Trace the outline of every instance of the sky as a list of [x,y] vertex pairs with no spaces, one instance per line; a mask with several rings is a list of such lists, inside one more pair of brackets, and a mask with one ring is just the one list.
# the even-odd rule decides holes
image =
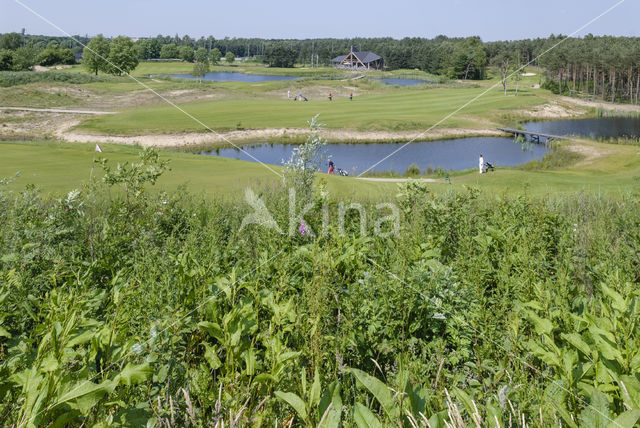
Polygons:
[[373,0],[327,0],[316,2],[300,0],[185,0],[179,1],[153,0],[0,0],[0,33],[19,32],[24,28],[28,34],[65,35],[63,33],[26,9],[22,3],[69,34],[117,36],[146,37],[159,34],[198,37],[211,35],[217,38],[231,37],[292,38],[297,39],[314,38],[391,37],[395,38],[412,37],[432,38],[441,34],[449,36],[479,36],[485,41],[546,37],[552,34],[570,34],[621,1],[620,5],[575,35],[580,36],[590,33],[595,35],[640,36],[640,0]]

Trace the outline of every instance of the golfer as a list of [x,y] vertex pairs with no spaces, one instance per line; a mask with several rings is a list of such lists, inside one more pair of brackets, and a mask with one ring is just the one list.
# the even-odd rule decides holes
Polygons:
[[483,155],[481,153],[479,156],[479,173],[481,174],[483,173],[484,163]]

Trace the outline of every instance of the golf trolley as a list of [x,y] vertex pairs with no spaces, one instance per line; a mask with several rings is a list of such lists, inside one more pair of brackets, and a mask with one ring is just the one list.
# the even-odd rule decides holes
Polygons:
[[495,171],[495,167],[490,163],[488,162],[484,162],[483,171],[483,173],[486,173],[490,171]]

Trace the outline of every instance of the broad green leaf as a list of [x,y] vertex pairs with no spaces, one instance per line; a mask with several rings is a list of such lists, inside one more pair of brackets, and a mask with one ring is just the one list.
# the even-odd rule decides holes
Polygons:
[[50,354],[40,363],[39,370],[41,372],[52,372],[56,370],[59,366],[58,360],[53,356],[55,355]]
[[141,383],[145,381],[152,376],[154,370],[148,363],[144,363],[137,366],[134,366],[129,362],[116,378],[119,382],[125,385],[135,385]]
[[276,397],[290,405],[297,412],[299,416],[303,421],[307,421],[308,417],[308,414],[306,406],[303,400],[297,395],[293,393],[278,391],[275,392]]
[[546,403],[551,403],[564,422],[564,423],[573,428],[577,428],[577,425],[563,404],[566,402],[568,391],[567,386],[567,382],[563,380],[554,380],[546,387],[543,397],[543,401]]
[[250,348],[243,353],[246,367],[246,374],[249,376],[253,376],[255,373],[256,361],[256,357],[255,352],[253,348]]
[[591,358],[591,349],[589,345],[585,342],[579,334],[575,333],[571,333],[567,334],[563,333],[561,337],[568,342],[587,357]]
[[606,395],[595,388],[590,394],[589,405],[582,410],[579,417],[582,426],[598,428],[607,426],[611,420],[611,416],[609,410],[609,403]]
[[75,346],[89,342],[91,340],[95,333],[93,330],[88,330],[78,334],[67,342],[65,346],[68,348],[72,348]]
[[112,393],[117,385],[117,381],[107,380],[99,384],[88,381],[81,381],[60,397],[55,404],[56,406],[65,403],[75,403],[82,414],[85,415],[92,409],[105,394]]
[[602,336],[597,335],[593,335],[594,341],[595,341],[596,349],[601,353],[602,357],[608,360],[617,361],[621,364],[625,363],[622,355],[618,349],[617,350],[616,344],[610,341],[606,338]]
[[386,414],[392,419],[397,419],[399,416],[399,409],[396,408],[394,404],[393,399],[388,387],[382,382],[376,378],[360,370],[351,368],[350,370],[356,378],[359,384],[366,388],[378,401],[382,406]]
[[553,330],[553,325],[551,321],[547,319],[540,317],[532,311],[526,309],[525,313],[527,318],[533,325],[536,331],[540,335],[546,334],[550,335]]
[[607,286],[601,283],[601,288],[603,292],[606,296],[610,297],[612,301],[612,307],[617,310],[621,313],[625,314],[628,308],[628,305],[626,301],[618,292]]
[[276,359],[278,363],[282,363],[291,359],[298,357],[301,353],[302,352],[294,351],[289,351],[278,355]]
[[640,417],[640,410],[636,409],[632,409],[634,410],[629,410],[621,414],[613,421],[608,424],[606,428],[631,428],[635,426],[637,421]]
[[502,414],[499,408],[489,403],[486,406],[486,413],[487,411],[486,420],[487,426],[491,427],[500,428],[503,426],[502,421]]
[[10,333],[4,328],[0,325],[0,337],[5,337],[10,338],[12,337]]
[[309,394],[309,403],[311,408],[315,407],[319,403],[321,395],[321,387],[319,374],[317,368],[315,370],[314,379]]
[[[47,427],[50,428],[65,428],[73,425],[72,421],[82,414],[77,410],[68,408],[61,414],[60,414],[52,424]],[[96,426],[93,427],[96,428]]]
[[198,327],[202,330],[206,332],[212,337],[218,340],[222,344],[224,344],[224,333],[220,326],[216,323],[205,321],[201,321],[203,322],[198,323]]
[[212,370],[217,370],[222,364],[217,354],[217,349],[215,346],[211,346],[205,342],[205,351],[204,356],[209,365]]
[[471,398],[467,393],[460,389],[455,386],[453,390],[455,395],[462,403],[464,407],[467,411],[470,417],[476,413],[476,409],[474,405]]
[[382,424],[374,414],[365,406],[358,402],[356,402],[353,411],[353,418],[355,423],[358,428],[382,428]]
[[630,376],[626,375],[624,376],[620,376],[619,382],[620,386],[620,394],[624,402],[632,408],[640,409],[640,381],[634,376]]
[[429,424],[431,428],[447,428],[451,426],[447,423],[448,415],[446,409],[437,413],[432,414],[432,415],[428,420]]
[[274,382],[275,384],[275,379],[271,374],[265,373],[261,373],[254,377],[253,381],[256,383],[263,383]]
[[419,418],[419,413],[424,413],[426,406],[426,400],[419,395],[420,390],[413,387],[408,378],[405,385],[405,393],[410,401],[411,407],[411,411],[414,417]]
[[342,401],[340,393],[340,384],[333,382],[325,391],[319,404],[318,413],[318,421],[322,418],[331,404],[331,407],[328,412],[321,427],[324,428],[338,428],[340,425],[342,409]]

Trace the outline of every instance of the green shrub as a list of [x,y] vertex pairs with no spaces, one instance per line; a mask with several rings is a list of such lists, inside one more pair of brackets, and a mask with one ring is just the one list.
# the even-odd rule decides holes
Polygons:
[[412,164],[408,166],[404,174],[404,176],[411,177],[420,175],[421,173],[420,169],[417,164],[413,163]]
[[6,87],[19,85],[38,82],[61,82],[75,84],[79,84],[96,82],[115,81],[120,81],[120,79],[114,77],[100,76],[79,73],[61,72],[37,72],[22,71],[18,72],[6,71],[0,71],[0,87]]

